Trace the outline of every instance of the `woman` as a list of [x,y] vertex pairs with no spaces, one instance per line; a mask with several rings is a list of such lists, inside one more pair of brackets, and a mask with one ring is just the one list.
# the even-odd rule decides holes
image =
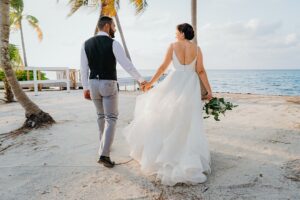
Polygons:
[[[191,25],[185,23],[177,26],[176,36],[177,41],[169,46],[165,59],[149,83],[145,85],[145,90],[149,91],[144,94],[137,97],[134,118],[130,125],[125,128],[124,133],[127,140],[130,146],[130,155],[140,163],[142,171],[149,175],[156,174],[163,184],[168,185],[174,185],[177,183],[189,183],[193,184],[205,182],[207,178],[205,175],[210,173],[210,156],[209,149],[203,126],[202,107],[200,83],[199,78],[200,77],[208,93],[206,97],[209,101],[212,97],[212,93],[203,64],[201,49],[195,44],[191,42],[194,36],[194,31]],[[172,60],[173,62],[173,68],[166,78],[154,88],[149,90],[160,77],[165,72]]]

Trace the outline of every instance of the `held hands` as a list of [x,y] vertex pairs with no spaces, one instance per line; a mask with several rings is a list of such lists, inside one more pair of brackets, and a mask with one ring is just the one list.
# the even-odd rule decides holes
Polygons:
[[145,81],[141,83],[140,84],[141,90],[144,92],[149,91],[147,90],[151,89],[152,86],[151,83],[150,83],[146,81]]
[[152,84],[149,82],[145,84],[145,86],[144,90],[147,91],[151,89],[152,88]]
[[144,92],[145,92],[145,86],[147,83],[147,81],[144,81],[140,83],[139,82],[141,90]]

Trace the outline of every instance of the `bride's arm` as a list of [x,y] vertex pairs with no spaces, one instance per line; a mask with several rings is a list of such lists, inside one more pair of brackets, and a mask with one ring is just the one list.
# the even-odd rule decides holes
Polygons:
[[208,80],[207,76],[203,63],[203,56],[200,48],[198,46],[198,50],[197,63],[196,70],[198,75],[202,81],[204,86],[206,89],[208,93],[207,95],[208,99],[211,99],[212,97],[212,92],[209,81]]
[[173,53],[172,45],[170,45],[167,51],[165,58],[163,62],[158,69],[155,74],[152,78],[150,82],[149,83],[150,87],[156,82],[165,71],[171,62],[172,60],[172,51]]

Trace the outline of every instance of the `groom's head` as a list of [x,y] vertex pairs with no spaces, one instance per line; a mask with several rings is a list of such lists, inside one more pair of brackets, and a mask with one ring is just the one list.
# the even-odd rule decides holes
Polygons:
[[98,22],[98,26],[97,24],[99,30],[105,32],[109,34],[111,38],[114,38],[115,37],[114,33],[116,32],[115,25],[113,19],[111,17],[104,16],[100,17],[100,18]]

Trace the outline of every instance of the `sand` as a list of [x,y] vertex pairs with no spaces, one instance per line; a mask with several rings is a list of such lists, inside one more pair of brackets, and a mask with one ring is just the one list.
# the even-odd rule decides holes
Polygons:
[[[6,200],[11,199],[98,199],[103,200],[128,199],[207,199],[211,200],[228,199],[300,199],[300,97],[271,96],[244,94],[230,94],[220,93],[215,95],[231,101],[239,106],[222,117],[220,123],[211,119],[205,119],[205,130],[209,141],[212,160],[212,172],[206,183],[193,186],[182,184],[172,187],[164,186],[153,176],[145,176],[140,172],[138,163],[130,159],[128,147],[121,133],[124,126],[131,121],[136,97],[139,93],[127,92],[120,92],[120,113],[116,135],[111,156],[117,163],[130,162],[119,165],[112,169],[108,169],[97,163],[98,137],[95,111],[92,102],[84,100],[82,96],[82,91],[72,91],[68,93],[61,91],[48,91],[36,96],[31,93],[27,93],[40,107],[51,114],[58,123],[49,128],[39,129],[13,139],[1,141],[0,149],[6,149],[0,152],[0,199]],[[0,133],[5,133],[21,126],[24,120],[24,112],[18,103],[8,104],[0,104]]]

